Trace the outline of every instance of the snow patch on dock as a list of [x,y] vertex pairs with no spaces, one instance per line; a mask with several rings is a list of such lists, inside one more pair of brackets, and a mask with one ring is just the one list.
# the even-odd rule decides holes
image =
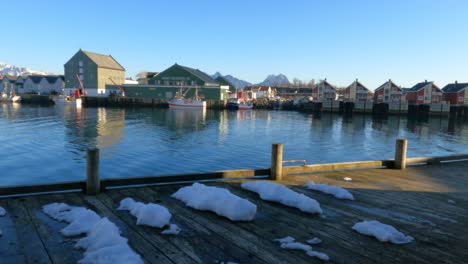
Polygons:
[[310,181],[305,184],[305,188],[312,190],[332,195],[337,198],[339,199],[343,199],[354,200],[353,196],[350,192],[343,188],[335,186],[325,184],[315,183],[312,181]]
[[254,219],[257,210],[257,206],[248,200],[235,195],[228,190],[223,188],[207,186],[199,183],[195,183],[191,186],[180,188],[176,193],[172,194],[173,198],[183,201],[189,207],[199,210],[205,210],[214,212],[219,215],[227,218],[233,221],[250,221]]
[[381,223],[375,220],[365,221],[357,223],[352,227],[352,229],[364,235],[373,236],[378,240],[382,242],[390,242],[396,244],[404,244],[412,242],[414,238],[410,236],[407,236],[393,227],[393,226]]
[[288,206],[297,208],[303,212],[312,213],[316,213],[321,214],[322,210],[319,203],[315,200],[302,194],[296,192],[283,185],[265,181],[254,181],[252,182],[246,182],[241,184],[241,188],[248,190],[258,193],[260,196],[260,198],[264,200],[277,202]]

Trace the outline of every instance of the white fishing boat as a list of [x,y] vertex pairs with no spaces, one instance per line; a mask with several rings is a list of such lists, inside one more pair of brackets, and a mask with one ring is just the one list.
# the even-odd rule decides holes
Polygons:
[[179,98],[175,98],[169,101],[169,107],[171,108],[175,108],[175,107],[179,108],[183,107],[190,108],[205,108],[206,106],[206,101],[204,101],[200,99],[189,99]]
[[253,108],[253,104],[251,101],[244,98],[239,99],[237,98],[230,98],[227,105],[228,109],[237,110],[249,110]]
[[177,93],[175,97],[168,102],[170,108],[185,108],[202,109],[206,108],[206,101],[205,101],[198,96],[197,89],[196,89],[194,98],[192,99],[185,98],[186,93],[187,95],[188,89],[183,95],[181,91]]
[[250,101],[241,101],[240,103],[239,101],[238,108],[240,110],[249,110],[253,109],[253,103]]
[[10,102],[17,103],[19,103],[21,100],[21,96],[15,95],[10,98]]
[[10,94],[9,96],[8,93],[4,92],[3,92],[1,97],[1,101],[5,102],[9,102],[18,103],[21,101],[21,96],[17,95],[16,94],[13,89],[12,91],[11,89]]

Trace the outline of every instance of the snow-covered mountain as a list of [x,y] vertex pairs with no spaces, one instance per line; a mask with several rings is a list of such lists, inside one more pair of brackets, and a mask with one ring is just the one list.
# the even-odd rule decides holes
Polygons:
[[237,88],[240,89],[246,86],[248,86],[252,84],[248,82],[237,78],[231,75],[222,75],[221,73],[217,72],[211,76],[213,77],[211,78],[215,79],[221,76]]
[[283,74],[279,74],[277,75],[270,75],[262,82],[257,84],[257,85],[264,86],[283,85],[289,85],[290,83],[287,77]]
[[49,74],[47,72],[37,71],[31,70],[25,67],[20,67],[0,62],[0,74],[1,76],[8,75],[18,76],[23,75],[33,75],[31,74],[38,75],[45,75]]

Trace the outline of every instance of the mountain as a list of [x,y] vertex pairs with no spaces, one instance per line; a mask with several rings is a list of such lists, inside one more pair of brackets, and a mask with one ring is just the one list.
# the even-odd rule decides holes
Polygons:
[[33,75],[31,74],[38,75],[44,75],[48,74],[47,72],[37,71],[31,70],[25,67],[19,67],[17,66],[4,63],[0,63],[0,76],[9,75],[17,76],[24,75]]
[[221,73],[217,72],[211,76],[213,77],[211,78],[215,79],[221,76],[237,88],[240,89],[246,86],[248,86],[252,84],[248,82],[237,78],[231,75],[222,75]]
[[285,75],[281,74],[277,74],[279,75],[270,75],[262,82],[257,84],[257,85],[261,86],[265,86],[282,85],[289,85],[290,83],[288,79]]

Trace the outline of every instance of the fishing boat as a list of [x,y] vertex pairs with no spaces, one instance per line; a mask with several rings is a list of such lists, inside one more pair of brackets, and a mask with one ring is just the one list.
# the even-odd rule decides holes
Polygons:
[[7,92],[3,92],[1,97],[1,101],[5,102],[9,102],[18,103],[21,101],[21,96],[17,95],[16,94],[13,89],[10,91],[10,95],[9,96]]
[[185,98],[186,93],[187,94],[188,90],[184,93],[181,92],[181,91],[177,93],[175,97],[168,102],[170,108],[188,108],[201,109],[206,108],[206,101],[203,100],[198,96],[197,89],[195,91],[195,95],[193,99],[189,99]]
[[249,110],[253,109],[253,103],[250,101],[243,101],[239,103],[238,108],[240,110]]
[[237,98],[229,98],[227,105],[227,108],[230,110],[237,110],[239,107],[239,99]]
[[253,108],[253,103],[250,101],[246,99],[230,98],[227,105],[228,109],[235,110],[249,110]]

